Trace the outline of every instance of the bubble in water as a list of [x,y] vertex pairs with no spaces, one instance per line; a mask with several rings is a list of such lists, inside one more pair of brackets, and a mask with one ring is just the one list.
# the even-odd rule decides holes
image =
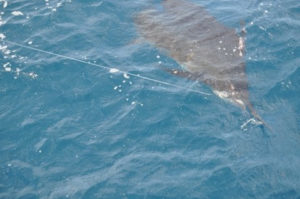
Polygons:
[[32,72],[31,71],[28,75],[33,79],[36,79],[38,76],[36,73]]
[[0,33],[0,38],[1,40],[5,39],[6,36],[4,34]]
[[131,77],[126,73],[124,73],[123,76],[124,78],[129,79]]
[[5,71],[10,72],[11,72],[12,69],[10,67],[6,67],[5,69],[4,67]]

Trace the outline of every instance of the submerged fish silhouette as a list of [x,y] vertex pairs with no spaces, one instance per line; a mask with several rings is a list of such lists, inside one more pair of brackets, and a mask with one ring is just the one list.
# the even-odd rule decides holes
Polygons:
[[[245,110],[248,109],[255,118],[261,122],[264,123],[260,116],[256,112],[249,100],[247,75],[245,71],[244,52],[245,45],[243,35],[239,36],[234,29],[225,26],[219,22],[202,7],[193,3],[183,0],[163,0],[163,10],[150,9],[142,11],[136,16],[135,21],[138,30],[143,37],[159,48],[165,50],[167,54],[179,63],[183,67],[183,71],[166,69],[175,75],[186,77],[203,82],[211,87],[214,93],[221,98],[229,101]],[[243,29],[242,34],[246,32]]]

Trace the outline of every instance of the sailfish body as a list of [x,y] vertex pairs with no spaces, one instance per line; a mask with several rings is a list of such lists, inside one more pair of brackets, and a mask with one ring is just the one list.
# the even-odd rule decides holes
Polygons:
[[174,70],[170,70],[174,75],[185,76],[203,82],[211,87],[214,93],[223,99],[227,100],[243,109],[248,109],[257,119],[261,120],[257,114],[249,101],[248,84],[245,68],[244,55],[244,48],[245,46],[243,37],[238,35],[234,29],[227,27],[219,22],[201,6],[184,0],[163,0],[163,10],[161,11],[154,9],[145,10],[141,12],[136,16],[135,21],[139,33],[152,44],[163,50],[183,67],[183,71]]

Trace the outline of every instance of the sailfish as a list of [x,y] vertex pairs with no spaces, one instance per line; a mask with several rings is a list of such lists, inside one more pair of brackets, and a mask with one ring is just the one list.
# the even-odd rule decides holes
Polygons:
[[140,12],[136,15],[134,20],[138,31],[142,37],[158,48],[163,50],[180,65],[182,66],[182,70],[166,69],[165,70],[175,75],[202,82],[210,87],[217,96],[228,101],[244,110],[248,110],[253,115],[255,119],[264,124],[262,119],[255,110],[249,99],[248,82],[245,67],[245,28],[238,34],[235,30],[222,24],[203,7],[187,0],[162,0],[162,9],[147,9]]

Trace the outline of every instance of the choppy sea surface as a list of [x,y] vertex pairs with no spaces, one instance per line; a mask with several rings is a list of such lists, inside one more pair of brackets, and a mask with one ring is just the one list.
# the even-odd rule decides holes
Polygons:
[[[214,95],[206,85],[170,75],[161,70],[161,66],[168,67],[177,67],[178,63],[154,46],[146,42],[136,42],[139,35],[134,23],[134,16],[144,9],[160,6],[161,1],[95,0],[0,0],[0,195],[1,199],[69,198],[138,199],[142,198],[157,199],[163,198],[242,199],[300,199],[300,2],[296,0],[228,0],[224,1],[210,0],[194,0],[195,4],[202,5],[219,21],[229,27],[239,29],[241,20],[245,21],[247,33],[245,61],[249,83],[250,98],[257,111],[272,130],[256,124],[247,113]],[[207,96],[193,90],[212,94]],[[157,81],[170,82],[171,86]],[[136,74],[146,78],[129,75]]]

